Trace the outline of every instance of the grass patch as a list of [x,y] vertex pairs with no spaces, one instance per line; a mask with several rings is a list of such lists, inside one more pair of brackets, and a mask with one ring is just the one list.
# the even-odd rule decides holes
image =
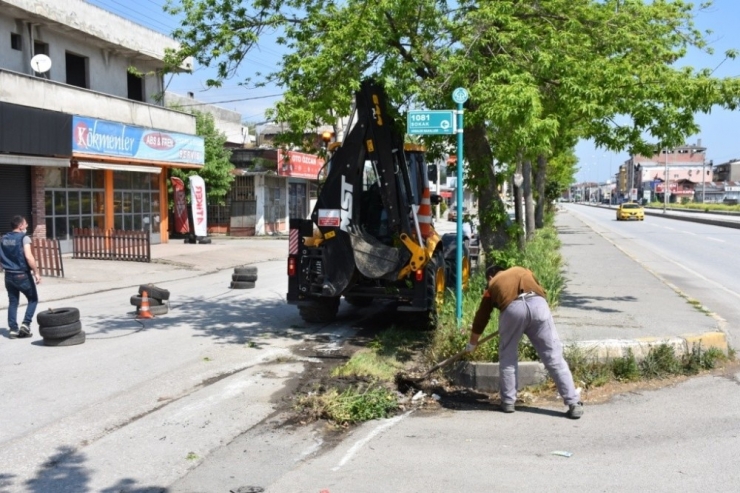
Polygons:
[[[728,212],[740,212],[740,205],[736,205],[701,203],[692,203],[690,202],[685,204],[673,203],[667,204],[667,210],[675,209],[680,210],[686,209],[693,210],[701,210],[707,212],[711,211]],[[652,202],[645,207],[663,209],[663,203],[657,202]]]
[[714,369],[729,361],[734,360],[734,351],[730,351],[728,355],[718,348],[703,348],[699,345],[695,345],[689,350],[681,354],[668,344],[662,344],[651,348],[646,356],[638,362],[631,349],[627,351],[627,355],[604,362],[597,359],[592,352],[575,346],[570,346],[565,349],[565,358],[569,365],[576,384],[586,389],[602,386],[612,381],[627,382],[642,380],[659,379],[687,375],[695,375],[702,371]]
[[395,392],[376,384],[371,384],[364,388],[351,387],[341,392],[335,388],[330,389],[325,393],[302,396],[297,399],[296,407],[313,419],[325,419],[333,422],[338,425],[343,426],[370,420],[389,417],[399,407]]

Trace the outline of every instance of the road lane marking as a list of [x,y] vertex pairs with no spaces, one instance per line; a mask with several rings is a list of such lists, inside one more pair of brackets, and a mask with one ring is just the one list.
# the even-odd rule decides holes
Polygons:
[[711,237],[706,237],[707,239],[718,242],[725,243],[725,240],[720,239]]
[[331,470],[337,471],[344,465],[365,445],[382,431],[393,426],[409,415],[413,411],[406,411],[408,412],[390,419],[386,422],[378,426],[374,429],[364,438],[355,443],[347,452],[337,465]]

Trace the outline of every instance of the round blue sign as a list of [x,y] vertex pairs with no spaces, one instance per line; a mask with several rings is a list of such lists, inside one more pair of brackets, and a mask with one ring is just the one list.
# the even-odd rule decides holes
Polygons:
[[465,88],[459,87],[453,91],[452,96],[453,101],[459,104],[463,104],[468,100],[469,96],[468,92]]

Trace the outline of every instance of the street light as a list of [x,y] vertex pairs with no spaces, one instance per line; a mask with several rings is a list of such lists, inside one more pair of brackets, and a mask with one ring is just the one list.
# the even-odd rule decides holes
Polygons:
[[664,160],[664,202],[663,213],[666,214],[667,203],[669,190],[668,183],[668,157],[667,148],[663,149],[665,155]]

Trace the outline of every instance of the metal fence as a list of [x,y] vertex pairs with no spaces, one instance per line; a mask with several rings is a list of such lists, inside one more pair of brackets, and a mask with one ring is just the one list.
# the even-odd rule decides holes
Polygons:
[[32,241],[32,252],[41,276],[50,277],[64,277],[64,271],[60,243],[58,239],[34,238]]
[[80,259],[92,259],[147,262],[151,262],[151,244],[149,231],[106,230],[82,228],[73,228],[73,258]]

